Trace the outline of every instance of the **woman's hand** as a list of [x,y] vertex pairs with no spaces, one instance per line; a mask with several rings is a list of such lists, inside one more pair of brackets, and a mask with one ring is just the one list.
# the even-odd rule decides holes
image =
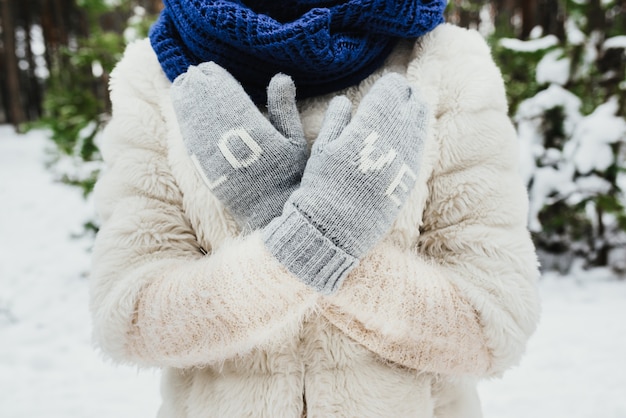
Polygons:
[[273,77],[268,88],[268,109],[270,122],[264,117],[237,81],[225,70],[213,62],[191,67],[174,81],[171,90],[171,95],[185,145],[198,171],[214,195],[227,207],[244,230],[256,230],[266,225],[275,217],[281,214],[284,203],[298,186],[307,161],[308,151],[295,101],[295,87],[290,77],[280,74]]

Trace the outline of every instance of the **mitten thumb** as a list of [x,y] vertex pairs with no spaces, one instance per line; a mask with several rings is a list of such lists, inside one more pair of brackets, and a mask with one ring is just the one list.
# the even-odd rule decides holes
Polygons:
[[290,76],[280,73],[274,76],[270,81],[268,88],[267,100],[268,112],[270,123],[286,138],[294,144],[306,146],[306,142],[303,131],[302,125],[296,103],[296,88]]

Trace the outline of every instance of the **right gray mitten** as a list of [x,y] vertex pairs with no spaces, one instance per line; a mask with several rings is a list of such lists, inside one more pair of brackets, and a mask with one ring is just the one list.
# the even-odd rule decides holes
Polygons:
[[352,121],[350,117],[351,104],[346,97],[335,98],[331,103],[319,136],[314,145],[299,188],[289,198],[280,217],[273,220],[263,231],[264,242],[272,254],[290,271],[318,291],[327,294],[334,292],[348,273],[358,262],[389,230],[415,183],[419,169],[427,125],[427,106],[412,89],[404,77],[398,74],[389,74],[380,78],[362,101]]

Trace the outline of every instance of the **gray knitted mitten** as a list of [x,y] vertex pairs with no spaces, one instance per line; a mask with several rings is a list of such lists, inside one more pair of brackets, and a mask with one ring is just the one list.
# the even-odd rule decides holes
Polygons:
[[227,207],[244,230],[255,230],[268,224],[270,220],[281,214],[284,203],[298,186],[307,161],[308,151],[295,101],[295,87],[290,77],[279,73],[272,79],[268,88],[268,109],[270,122],[263,116],[237,81],[226,70],[211,62],[191,67],[175,80],[171,88],[171,96],[184,142],[193,161],[212,193]]
[[335,98],[330,104],[320,135],[314,145],[299,189],[290,196],[280,217],[273,220],[262,232],[265,245],[283,265],[304,282],[322,293],[328,294],[335,291],[348,273],[369,250],[387,233],[415,183],[420,164],[427,123],[427,108],[401,75],[389,74],[380,79],[362,101],[352,121],[350,123],[350,103],[346,97]]

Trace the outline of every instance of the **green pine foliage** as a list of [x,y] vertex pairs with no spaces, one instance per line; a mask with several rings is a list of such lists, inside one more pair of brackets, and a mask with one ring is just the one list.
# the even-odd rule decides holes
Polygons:
[[541,88],[539,84],[536,80],[536,67],[546,51],[542,50],[529,51],[524,53],[506,48],[498,41],[503,38],[495,34],[489,38],[494,58],[501,70],[507,91],[510,115],[514,115],[520,103],[524,100],[532,97],[539,92]]
[[[533,228],[534,239],[541,252],[548,255],[583,259],[586,266],[610,266],[619,271],[626,269],[626,189],[624,158],[626,154],[626,52],[623,47],[607,48],[604,43],[610,36],[624,36],[624,11],[614,2],[590,2],[567,1],[566,38],[549,48],[528,52],[496,48],[495,53],[507,80],[512,112],[521,134],[532,125],[541,143],[526,144],[532,148],[535,170],[529,181],[531,199],[540,200],[544,205],[537,214],[538,225]],[[541,65],[565,68],[565,78],[538,76]],[[606,152],[605,163],[587,166],[583,160],[596,157],[590,154]],[[540,94],[549,90],[560,93],[563,100],[547,101]],[[547,173],[551,174],[562,185],[550,185]],[[533,107],[543,107],[540,115],[526,110]],[[605,130],[601,120],[611,127]],[[544,268],[555,267],[548,262]]]
[[100,170],[100,156],[97,144],[98,136],[107,120],[110,111],[108,97],[108,77],[116,62],[120,59],[127,40],[124,35],[130,33],[135,37],[145,36],[154,16],[146,16],[144,11],[130,0],[122,0],[113,6],[113,2],[102,0],[78,0],[76,11],[80,18],[83,27],[82,32],[75,31],[68,45],[63,46],[53,55],[43,103],[44,116],[34,126],[47,128],[57,148],[56,162],[63,160],[63,164],[51,164],[57,167],[63,166],[59,174],[64,182],[81,188],[85,196],[90,195]]
[[[511,116],[517,125],[524,160],[522,166],[529,187],[531,206],[529,224],[546,269],[555,268],[567,271],[573,259],[582,259],[586,266],[610,266],[619,271],[626,271],[626,118],[626,52],[623,47],[606,47],[606,39],[626,36],[626,12],[622,1],[608,0],[550,0],[534,3],[534,12],[522,17],[521,3],[511,9],[507,2],[483,2],[476,0],[458,0],[450,3],[447,11],[451,22],[480,29],[487,23],[492,30],[484,34],[492,47],[494,58],[500,67],[506,84]],[[538,22],[551,22],[549,29],[528,25],[524,18],[534,19]],[[522,43],[516,39],[525,30],[530,32],[529,40]],[[624,45],[623,39],[613,45]],[[600,160],[595,153],[604,155]]]

